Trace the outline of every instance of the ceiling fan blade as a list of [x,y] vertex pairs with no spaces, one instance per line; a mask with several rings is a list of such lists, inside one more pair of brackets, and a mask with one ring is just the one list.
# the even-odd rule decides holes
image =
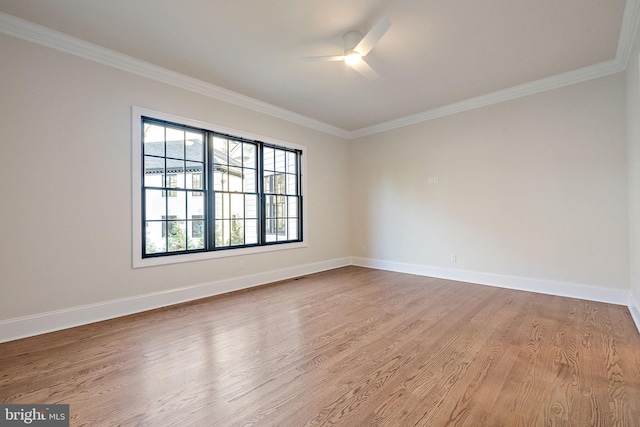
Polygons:
[[300,62],[321,62],[340,61],[344,60],[344,56],[342,55],[338,55],[336,56],[320,56],[306,57],[302,57],[298,58],[299,63]]
[[369,31],[357,45],[354,50],[359,53],[363,56],[366,56],[383,36],[391,26],[391,21],[385,16]]
[[359,73],[367,78],[367,79],[372,80],[378,79],[380,77],[377,72],[376,72],[363,60],[359,60],[361,61],[356,64],[350,66]]

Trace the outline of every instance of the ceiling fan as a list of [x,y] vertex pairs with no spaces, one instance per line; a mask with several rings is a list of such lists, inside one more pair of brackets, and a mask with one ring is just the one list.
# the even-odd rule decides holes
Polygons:
[[384,17],[363,37],[361,33],[356,31],[347,32],[343,37],[344,41],[344,55],[303,57],[297,59],[302,62],[315,62],[338,61],[343,61],[359,73],[370,80],[374,80],[380,77],[378,73],[373,70],[363,59],[375,46],[391,26],[391,21],[386,17]]

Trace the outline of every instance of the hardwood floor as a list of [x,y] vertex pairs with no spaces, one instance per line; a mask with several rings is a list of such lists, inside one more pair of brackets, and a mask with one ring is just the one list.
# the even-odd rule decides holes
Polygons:
[[640,426],[640,338],[626,307],[354,267],[348,267],[249,290],[8,343],[0,344],[0,403],[69,403],[72,426],[245,426]]

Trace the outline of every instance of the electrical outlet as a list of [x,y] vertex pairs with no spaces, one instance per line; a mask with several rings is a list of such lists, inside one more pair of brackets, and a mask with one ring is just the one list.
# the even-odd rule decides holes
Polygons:
[[238,260],[238,268],[240,269],[244,269],[245,265],[245,264],[244,260]]
[[364,246],[361,246],[361,252],[364,254],[366,254],[366,246],[362,245]]
[[451,254],[450,257],[450,261],[453,262],[457,262],[457,256],[455,254]]

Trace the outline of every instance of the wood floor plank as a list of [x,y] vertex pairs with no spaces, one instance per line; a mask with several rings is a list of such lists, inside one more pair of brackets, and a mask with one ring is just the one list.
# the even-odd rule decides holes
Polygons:
[[626,307],[356,267],[346,267],[256,288],[12,342],[0,344],[0,403],[70,403],[71,426],[503,426],[640,426],[640,337]]

